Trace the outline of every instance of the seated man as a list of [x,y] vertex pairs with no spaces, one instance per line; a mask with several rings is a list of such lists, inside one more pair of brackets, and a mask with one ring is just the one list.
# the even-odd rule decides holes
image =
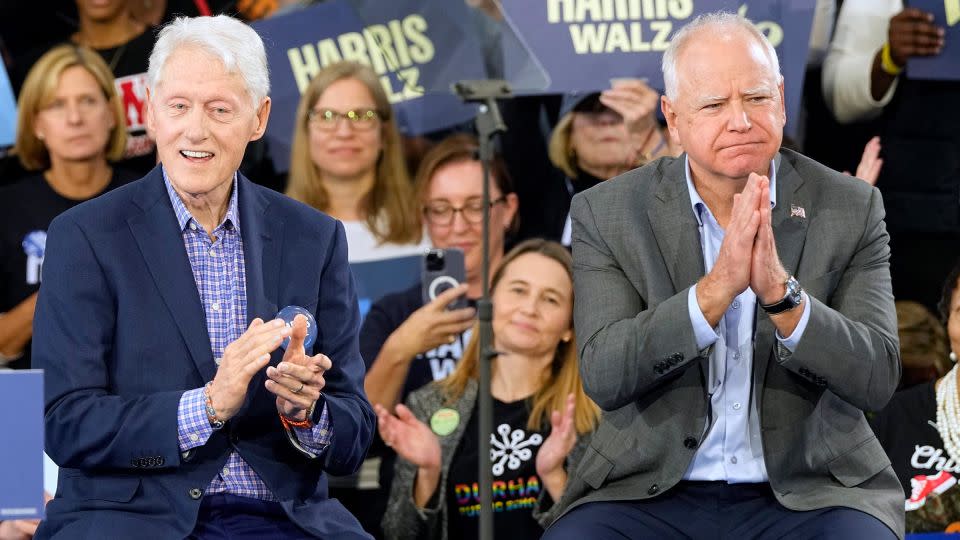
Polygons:
[[878,190],[780,147],[785,119],[782,78],[774,48],[751,23],[731,13],[701,15],[675,35],[663,58],[665,93],[661,103],[672,136],[681,141],[685,156],[661,159],[576,195],[572,205],[576,327],[585,390],[605,412],[561,503],[568,512],[546,531],[547,539],[668,538],[894,538],[904,531],[903,494],[889,461],[862,413],[883,408],[898,384],[900,367],[882,202]]
[[[357,342],[359,315],[341,223],[252,182],[236,172],[248,142],[263,136],[270,110],[268,71],[263,43],[254,30],[236,20],[221,16],[177,20],[162,30],[150,59],[147,122],[157,141],[161,164],[144,178],[62,214],[51,224],[36,316],[33,361],[46,371],[46,442],[48,454],[61,467],[57,492],[37,533],[37,538],[368,538],[351,515],[327,495],[325,473],[348,474],[359,468],[374,431],[375,418],[363,392],[363,366]],[[316,355],[305,349],[306,319],[301,315],[288,327],[274,315],[286,305],[300,305],[316,317]]]

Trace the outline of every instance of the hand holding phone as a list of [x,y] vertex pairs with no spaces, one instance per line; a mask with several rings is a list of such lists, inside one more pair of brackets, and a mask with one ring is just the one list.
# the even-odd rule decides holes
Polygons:
[[412,359],[418,355],[445,344],[452,344],[465,331],[474,325],[477,310],[468,306],[466,296],[465,269],[462,251],[457,249],[446,250],[432,249],[422,257],[422,297],[423,305],[409,316],[388,338],[383,347],[399,357]]
[[[432,248],[424,254],[421,271],[422,297],[424,305],[431,303],[445,291],[456,287],[466,281],[464,255],[462,250],[456,248],[446,249]],[[467,300],[464,295],[460,295],[445,307],[450,311],[467,307]]]

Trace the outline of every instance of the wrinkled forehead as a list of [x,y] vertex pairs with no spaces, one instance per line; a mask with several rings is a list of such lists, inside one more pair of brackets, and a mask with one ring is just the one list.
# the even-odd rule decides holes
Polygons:
[[252,93],[237,66],[229,70],[220,57],[196,44],[186,43],[175,48],[165,60],[159,71],[154,93],[159,94],[166,90],[174,90],[178,92],[206,90],[208,93],[212,86],[217,93],[234,94],[245,99],[252,99]]
[[765,88],[770,91],[775,90],[779,83],[778,71],[768,54],[767,48],[753,36],[742,32],[733,32],[711,33],[703,31],[691,39],[677,57],[677,71],[680,92],[695,95],[714,92],[718,89],[729,88],[732,82],[736,81],[741,90]]

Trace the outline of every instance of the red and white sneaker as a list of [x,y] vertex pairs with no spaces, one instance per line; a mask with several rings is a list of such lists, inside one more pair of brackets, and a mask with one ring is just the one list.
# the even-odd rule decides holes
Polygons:
[[911,479],[911,496],[905,503],[905,511],[912,511],[917,509],[924,505],[927,497],[932,494],[940,494],[946,491],[952,487],[957,483],[957,479],[952,475],[945,471],[941,471],[932,476],[918,475]]

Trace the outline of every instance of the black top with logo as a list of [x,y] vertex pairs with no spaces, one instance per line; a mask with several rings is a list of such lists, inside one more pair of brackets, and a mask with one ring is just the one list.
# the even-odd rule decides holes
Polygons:
[[[40,272],[43,261],[46,239],[46,231],[53,218],[83,201],[67,198],[54,191],[42,174],[36,174],[11,185],[0,188],[0,314],[16,306],[38,290],[40,285]],[[104,192],[133,180],[135,176],[131,173],[115,168],[110,182]],[[21,357],[7,365],[16,369],[30,367],[30,344],[28,343]]]
[[[494,399],[494,431],[491,435],[492,496],[494,509],[494,537],[500,538],[537,539],[544,531],[532,515],[533,508],[543,487],[536,472],[536,456],[548,433],[527,431],[527,423],[529,416],[528,402],[524,400],[507,403]],[[452,460],[448,474],[446,500],[448,519],[448,538],[469,540],[478,538],[480,500],[478,478],[478,415],[475,408]]]
[[148,28],[143,33],[116,47],[95,50],[110,67],[115,79],[116,90],[126,117],[127,143],[121,166],[140,175],[146,175],[156,164],[156,144],[146,133],[146,78],[149,59],[156,37],[156,29]]
[[955,523],[960,528],[960,488],[956,485],[960,476],[960,464],[949,456],[945,449],[936,424],[936,401],[934,381],[917,385],[896,393],[884,410],[871,419],[871,424],[879,440],[885,449],[905,492],[906,532],[942,532]]

